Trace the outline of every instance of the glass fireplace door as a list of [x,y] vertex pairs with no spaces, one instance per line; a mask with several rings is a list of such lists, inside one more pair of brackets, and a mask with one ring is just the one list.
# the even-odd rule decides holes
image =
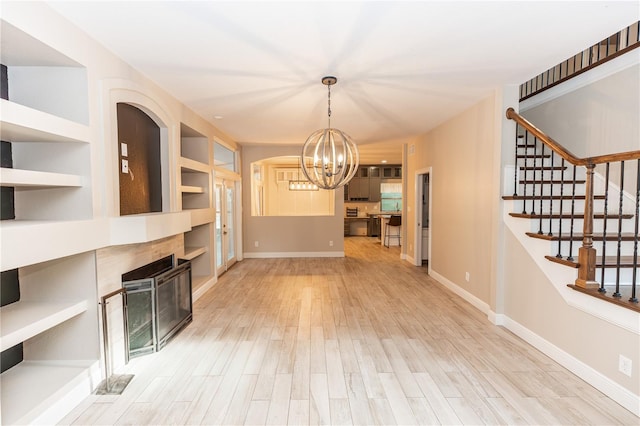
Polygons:
[[191,321],[192,309],[190,278],[191,271],[189,262],[176,268],[164,276],[158,278],[156,293],[157,297],[156,308],[158,312],[157,318],[158,326],[158,351],[162,348],[170,337],[178,330],[179,330],[185,321]]
[[128,337],[128,345],[129,349],[128,356],[132,357],[154,352],[156,339],[155,314],[155,309],[153,284],[151,280],[147,280],[136,283],[131,283],[127,286],[125,294],[126,300],[125,306],[127,318],[127,331],[124,335]]

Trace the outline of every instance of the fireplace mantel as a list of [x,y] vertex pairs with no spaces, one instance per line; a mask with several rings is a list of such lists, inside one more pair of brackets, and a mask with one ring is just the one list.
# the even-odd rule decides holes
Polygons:
[[156,213],[115,217],[110,219],[110,246],[141,243],[148,242],[183,233],[191,230],[191,214],[188,210],[183,212]]

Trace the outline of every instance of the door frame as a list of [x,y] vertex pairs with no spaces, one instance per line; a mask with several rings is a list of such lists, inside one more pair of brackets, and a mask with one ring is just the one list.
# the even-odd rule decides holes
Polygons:
[[[234,191],[234,197],[233,216],[234,224],[233,228],[234,260],[229,264],[226,258],[224,248],[222,257],[223,261],[220,267],[217,264],[217,253],[215,253],[214,265],[216,272],[216,276],[218,277],[228,270],[235,262],[242,260],[242,219],[241,201],[242,197],[241,190],[241,182],[240,175],[225,169],[220,169],[216,168],[213,178],[213,187],[215,193],[217,184],[222,184],[223,193],[221,194],[225,208],[226,206],[226,198],[225,188],[232,187]],[[214,235],[214,245],[217,251],[217,236]],[[225,211],[221,209],[221,218],[225,215]],[[214,205],[214,215],[219,206]],[[214,233],[218,231],[214,228]],[[223,242],[222,247],[224,247],[224,241]]]
[[[429,256],[431,257],[432,249],[433,222],[432,218],[433,212],[433,206],[432,202],[433,196],[433,171],[431,167],[416,170],[414,176],[415,216],[414,249],[413,258],[415,266],[422,266],[422,217],[423,209],[421,200],[424,189],[423,180],[423,175],[429,175],[429,183],[430,187],[429,196],[429,227],[430,231],[428,247]],[[428,272],[431,273],[432,267],[432,262],[428,262]]]

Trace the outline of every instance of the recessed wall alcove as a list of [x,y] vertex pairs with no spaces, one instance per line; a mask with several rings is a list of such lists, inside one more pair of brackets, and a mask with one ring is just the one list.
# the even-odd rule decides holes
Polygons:
[[119,173],[120,215],[126,215],[157,212],[162,212],[162,180],[160,128],[144,111],[126,103],[118,103],[117,106]]

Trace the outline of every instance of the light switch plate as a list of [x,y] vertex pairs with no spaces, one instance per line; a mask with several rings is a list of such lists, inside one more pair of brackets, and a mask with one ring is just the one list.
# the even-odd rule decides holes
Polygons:
[[121,143],[121,156],[126,157],[128,156],[128,145],[125,143]]
[[124,159],[122,159],[121,162],[121,169],[122,173],[128,174],[129,172],[128,160]]

